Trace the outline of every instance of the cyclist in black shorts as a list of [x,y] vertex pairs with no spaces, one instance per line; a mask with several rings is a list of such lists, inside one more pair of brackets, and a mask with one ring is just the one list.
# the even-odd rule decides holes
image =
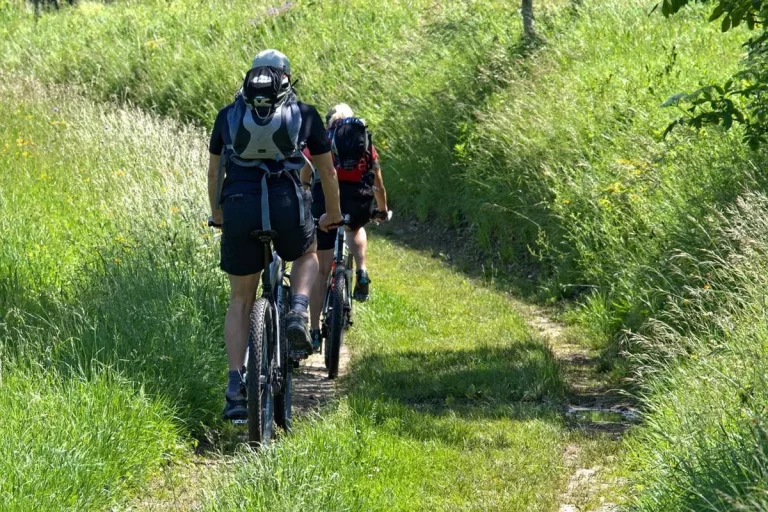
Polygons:
[[[349,232],[347,241],[357,269],[353,297],[362,302],[368,299],[370,280],[366,266],[367,235],[364,226],[374,217],[387,219],[387,199],[376,149],[371,142],[371,137],[363,119],[355,118],[351,108],[345,104],[338,104],[326,116],[327,130],[326,135],[331,148],[338,178],[342,213],[350,216],[350,221],[346,228]],[[312,291],[310,308],[313,345],[316,351],[320,345],[320,315],[328,275],[330,271],[336,234],[334,230],[317,234],[319,272]],[[317,180],[311,181],[311,168],[308,164],[302,171],[302,183],[307,190],[311,188],[313,197],[312,212],[317,218],[326,211],[326,198],[323,188]],[[374,212],[374,197],[377,208]]]
[[231,290],[224,334],[229,366],[229,381],[226,392],[225,419],[247,418],[246,399],[241,377],[246,352],[250,311],[253,306],[261,272],[269,262],[264,261],[263,243],[249,236],[255,230],[274,230],[279,234],[274,243],[275,249],[284,260],[293,262],[291,274],[293,300],[287,319],[287,338],[292,350],[312,353],[308,321],[309,295],[318,271],[318,262],[314,240],[315,228],[311,210],[311,195],[300,187],[299,171],[306,162],[300,148],[305,144],[319,171],[320,187],[329,199],[327,215],[319,219],[321,230],[341,223],[336,174],[322,118],[314,107],[297,101],[292,85],[290,64],[286,56],[275,50],[265,50],[256,56],[234,101],[218,113],[211,136],[209,148],[208,192],[214,224],[222,226],[220,266],[229,276]]

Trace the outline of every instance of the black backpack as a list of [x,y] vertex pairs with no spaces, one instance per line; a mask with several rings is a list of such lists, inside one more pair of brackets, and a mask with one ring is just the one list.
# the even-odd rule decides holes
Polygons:
[[362,182],[371,169],[372,165],[371,135],[364,121],[359,118],[351,117],[336,121],[328,131],[328,136],[331,146],[339,181],[350,182]]

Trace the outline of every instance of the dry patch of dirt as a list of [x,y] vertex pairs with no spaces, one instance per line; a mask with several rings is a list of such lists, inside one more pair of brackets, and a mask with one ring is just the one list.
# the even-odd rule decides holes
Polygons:
[[322,406],[337,396],[340,384],[339,383],[348,372],[350,355],[346,345],[342,344],[339,363],[339,376],[333,380],[329,380],[325,366],[323,354],[314,354],[302,362],[300,367],[294,371],[293,383],[294,387],[293,396],[293,410],[295,415],[299,416]]
[[[569,340],[565,326],[552,319],[552,312],[527,305],[521,308],[528,322],[549,345],[552,352],[561,365],[571,393],[564,405],[566,419],[570,427],[581,432],[586,436],[618,441],[632,425],[639,421],[640,415],[631,399],[620,391],[609,387],[597,372],[597,359],[584,347]],[[619,507],[606,498],[619,483],[608,474],[607,468],[597,464],[583,453],[583,447],[576,443],[571,443],[565,448],[564,461],[570,473],[566,487],[560,497],[558,512],[617,512]]]

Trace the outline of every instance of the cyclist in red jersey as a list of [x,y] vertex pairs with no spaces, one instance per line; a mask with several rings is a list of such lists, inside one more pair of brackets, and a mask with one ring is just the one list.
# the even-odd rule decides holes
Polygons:
[[[364,227],[372,218],[387,219],[388,211],[387,197],[376,149],[370,141],[370,134],[362,119],[355,118],[352,110],[347,104],[338,104],[326,115],[327,136],[331,145],[338,178],[342,214],[349,216],[347,243],[357,268],[353,298],[360,301],[368,300],[370,280],[366,265],[367,234]],[[328,275],[330,271],[336,234],[335,230],[317,233],[319,272],[310,296],[310,317],[312,342],[316,351],[320,345],[320,316]],[[319,218],[325,211],[325,199],[322,187],[315,176],[313,181],[310,155],[305,151],[309,163],[302,169],[301,178],[304,188],[311,189],[313,198],[312,211],[314,217]]]

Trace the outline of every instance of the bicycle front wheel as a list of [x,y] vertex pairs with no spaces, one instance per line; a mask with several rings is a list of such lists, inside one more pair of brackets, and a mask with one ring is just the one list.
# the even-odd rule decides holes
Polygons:
[[270,366],[276,333],[273,310],[269,301],[262,297],[255,302],[250,317],[250,328],[248,346],[247,371],[247,398],[249,443],[254,447],[268,445],[271,439],[273,430],[274,404],[274,396],[270,373]]
[[338,373],[341,346],[343,342],[346,324],[345,319],[346,314],[345,307],[345,295],[347,292],[346,273],[344,267],[338,267],[333,275],[328,306],[328,335],[325,341],[326,357],[326,362],[329,380],[337,377]]

